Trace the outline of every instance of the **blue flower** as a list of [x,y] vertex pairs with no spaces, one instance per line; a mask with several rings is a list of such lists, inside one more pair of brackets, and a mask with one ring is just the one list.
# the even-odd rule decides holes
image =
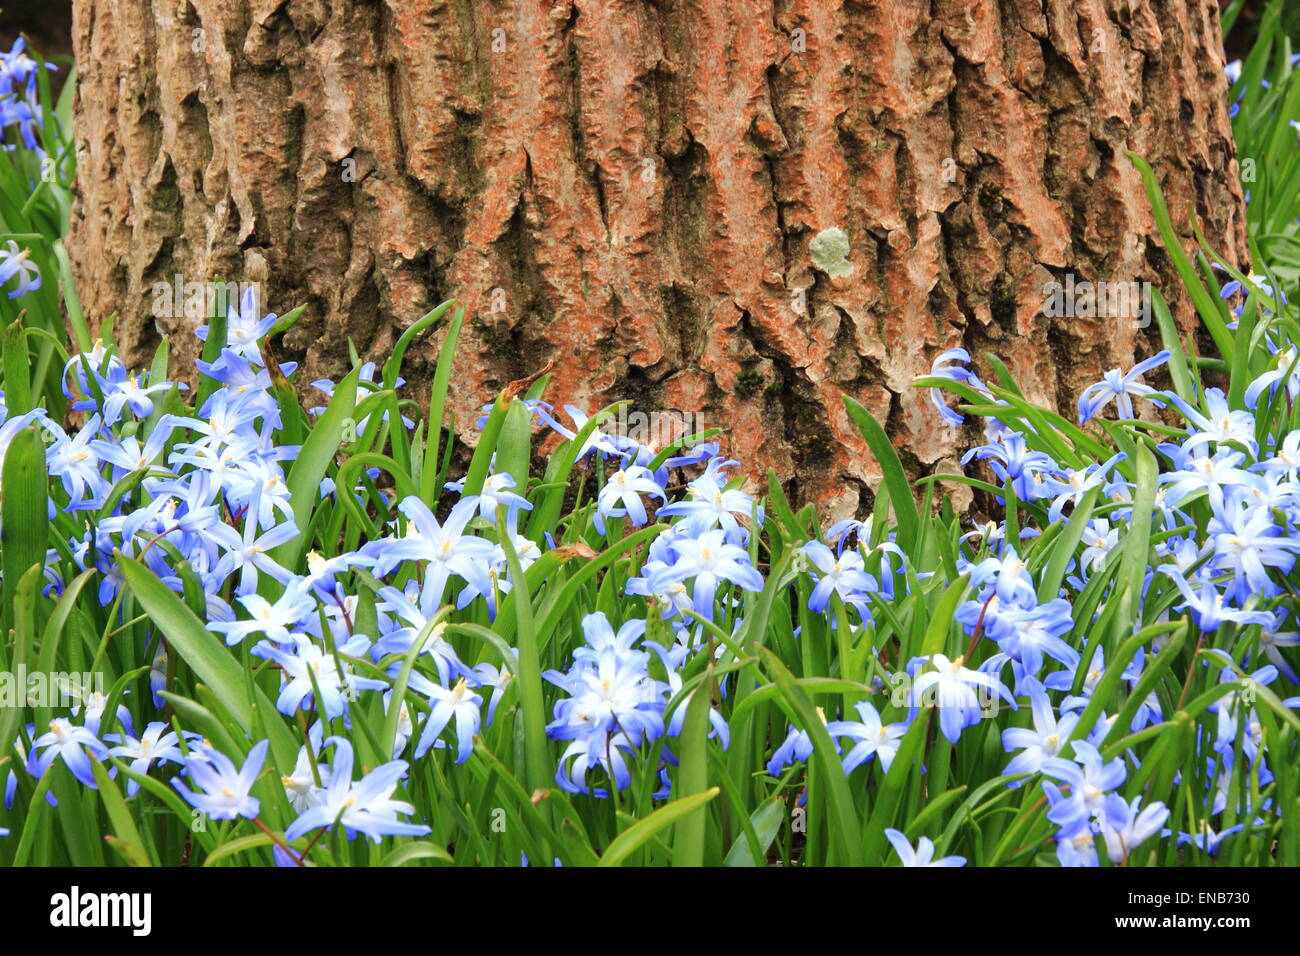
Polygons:
[[693,602],[695,612],[712,621],[714,611],[714,601],[719,584],[729,582],[746,590],[757,592],[763,589],[763,578],[750,562],[748,554],[741,546],[727,543],[724,530],[716,529],[702,534],[697,538],[675,536],[671,546],[676,553],[674,563],[665,566],[650,576],[649,587],[656,592],[666,591],[673,583],[693,580]]
[[887,774],[909,725],[902,722],[886,725],[882,723],[879,713],[870,702],[862,701],[855,705],[862,721],[839,720],[826,723],[827,731],[834,737],[844,737],[852,741],[853,745],[843,758],[843,770],[846,775],[874,756],[878,756],[882,768]]
[[1207,633],[1217,631],[1223,622],[1228,621],[1240,624],[1255,624],[1266,625],[1272,622],[1272,614],[1262,610],[1246,611],[1225,603],[1225,596],[1221,594],[1207,569],[1203,569],[1195,578],[1196,588],[1179,573],[1170,573],[1172,569],[1167,565],[1160,567],[1161,571],[1167,574],[1184,596],[1184,601],[1175,607],[1189,611],[1200,630]]
[[[259,346],[260,340],[268,334],[276,321],[277,315],[269,313],[259,319],[257,312],[255,289],[251,284],[243,296],[238,309],[232,305],[228,309],[226,346],[237,354],[260,365],[262,364]],[[206,343],[209,329],[206,325],[196,329],[196,337]]]
[[[380,599],[379,610],[384,613],[380,618],[381,638],[375,643],[372,654],[376,660],[390,654],[404,654],[436,614],[437,606],[430,590],[419,591],[413,583],[408,594],[391,587],[382,588],[377,594]],[[446,622],[441,622],[433,626],[422,647],[421,654],[432,658],[440,681],[448,686],[454,678],[468,674],[469,670],[459,658],[455,649],[445,638]],[[395,616],[395,620],[388,618],[389,613]]]
[[632,783],[631,773],[627,761],[628,754],[635,754],[636,748],[624,734],[612,734],[597,746],[595,740],[575,740],[569,745],[561,756],[555,779],[562,789],[570,793],[591,795],[601,799],[609,798],[610,790],[589,786],[586,775],[595,767],[602,768],[607,778],[621,791],[628,788]]
[[1201,830],[1194,834],[1180,832],[1177,837],[1176,844],[1180,846],[1192,844],[1211,856],[1217,855],[1221,842],[1230,836],[1243,830],[1245,824],[1236,824],[1220,831],[1215,831],[1208,820],[1203,820]]
[[489,662],[478,663],[471,671],[476,687],[492,687],[492,692],[488,705],[488,714],[486,723],[490,726],[494,718],[496,708],[514,677],[514,670],[517,666],[518,651],[512,648],[510,666],[497,667]]
[[[130,770],[143,776],[154,761],[167,761],[178,764],[185,763],[185,756],[179,747],[179,739],[174,731],[170,731],[165,723],[157,721],[148,724],[139,739],[130,736],[110,735],[105,739],[119,743],[108,752],[113,756],[131,758]],[[139,791],[139,782],[133,779],[127,784],[127,797],[133,796]]]
[[1255,378],[1245,390],[1243,399],[1250,408],[1256,408],[1261,395],[1267,388],[1270,402],[1278,385],[1285,381],[1288,395],[1294,402],[1300,395],[1300,353],[1294,345],[1290,345],[1280,350],[1275,350],[1274,367]]
[[1055,522],[1061,520],[1064,508],[1067,503],[1076,505],[1082,501],[1089,491],[1104,486],[1110,473],[1127,456],[1121,451],[1102,464],[1092,463],[1082,468],[1065,470],[1063,479],[1049,477],[1045,479],[1048,494],[1054,496],[1048,512],[1048,521]]
[[911,702],[913,706],[933,706],[938,708],[941,731],[952,744],[957,742],[963,729],[974,725],[982,718],[984,711],[975,689],[1003,697],[1014,710],[1017,706],[1009,690],[993,676],[966,668],[961,657],[951,661],[944,654],[935,654],[929,660],[935,669],[921,673],[913,682]]
[[1080,424],[1086,423],[1112,401],[1116,402],[1118,414],[1121,419],[1135,419],[1132,397],[1145,397],[1160,405],[1164,394],[1138,381],[1143,374],[1164,364],[1170,357],[1169,351],[1165,350],[1137,364],[1127,373],[1114,369],[1105,373],[1103,380],[1084,389],[1078,401],[1079,418]]
[[649,653],[631,648],[631,640],[643,631],[644,622],[637,622],[638,627],[620,629],[619,635],[614,635],[603,613],[597,612],[584,617],[583,627],[588,643],[588,649],[574,652],[575,666],[566,674],[549,671],[542,675],[571,695],[555,704],[555,718],[546,730],[554,739],[588,739],[599,750],[611,735],[621,733],[634,747],[643,739],[655,739],[663,734],[664,686],[648,674]]
[[857,607],[866,619],[870,615],[866,609],[867,595],[878,591],[879,587],[875,579],[864,570],[864,563],[861,555],[853,551],[843,553],[837,557],[826,545],[815,540],[805,544],[802,550],[821,574],[813,577],[818,581],[809,597],[808,608],[819,614],[827,608],[832,593],[837,593],[846,604]]
[[786,739],[777,747],[767,765],[767,771],[771,776],[779,777],[786,766],[793,763],[805,761],[810,757],[813,751],[813,746],[810,735],[806,731],[790,726]]
[[276,562],[269,553],[279,546],[297,538],[300,533],[292,521],[287,521],[260,535],[257,534],[258,524],[252,517],[246,517],[242,536],[227,525],[214,525],[208,532],[226,549],[213,571],[214,578],[223,581],[236,572],[240,574],[236,593],[242,596],[256,592],[260,571],[285,585],[293,578],[292,573]]
[[99,760],[107,760],[108,750],[89,728],[73,725],[67,718],[56,718],[49,723],[49,731],[33,741],[34,757],[33,776],[41,776],[50,768],[56,759],[61,758],[76,779],[84,785],[92,789],[97,789],[93,771],[87,752]]
[[1106,763],[1095,746],[1081,740],[1075,740],[1071,743],[1076,760],[1054,757],[1044,760],[1041,770],[1046,775],[1069,785],[1071,791],[1049,810],[1048,818],[1065,829],[1079,821],[1091,818],[1093,814],[1102,811],[1107,794],[1117,788],[1124,782],[1126,775],[1123,761],[1119,758]]
[[966,864],[966,858],[959,856],[949,856],[934,861],[935,845],[929,837],[921,836],[914,850],[902,832],[892,828],[888,828],[883,832],[897,854],[904,867],[960,867]]
[[100,475],[100,460],[90,442],[101,429],[101,421],[99,415],[90,418],[81,429],[72,436],[65,435],[57,426],[51,426],[57,438],[46,451],[47,468],[50,476],[60,478],[74,508],[97,508],[110,489],[109,483]]
[[1003,484],[1010,482],[1017,496],[1023,501],[1032,501],[1052,495],[1050,477],[1058,471],[1056,463],[1046,453],[1029,449],[1024,434],[1012,431],[1005,431],[994,442],[972,448],[962,458],[963,465],[976,457],[989,461],[990,467]]
[[755,519],[761,524],[764,510],[759,506],[756,513],[753,498],[738,489],[727,487],[727,478],[722,469],[733,462],[715,456],[709,462],[703,475],[688,483],[691,499],[668,504],[658,509],[659,516],[681,516],[702,520],[700,527],[708,530],[720,525],[731,542],[744,545],[749,533],[740,522]]
[[635,526],[645,525],[649,518],[640,495],[648,495],[666,502],[666,495],[647,467],[636,465],[628,465],[610,475],[598,493],[596,510],[593,521],[598,532],[605,535],[604,519],[628,516]]
[[[279,648],[266,641],[259,642],[251,651],[252,655],[270,659],[281,666],[283,683],[276,704],[281,713],[290,715],[306,707],[309,699],[330,719],[345,715],[348,701],[355,698],[357,691],[365,689],[384,690],[388,685],[380,680],[355,676],[346,663],[338,663],[342,656],[360,657],[369,649],[370,641],[363,635],[356,635],[337,648],[337,654],[333,654],[308,640],[302,640],[288,648]],[[320,695],[317,701],[313,683]]]
[[423,586],[434,604],[440,603],[449,578],[453,573],[474,584],[481,593],[488,594],[494,589],[486,567],[492,553],[492,544],[484,539],[465,534],[465,528],[476,513],[477,501],[468,498],[457,503],[441,526],[425,503],[413,495],[403,499],[397,508],[409,521],[405,535],[399,538],[387,538],[371,542],[353,559],[355,563],[372,565],[376,575],[385,576],[404,561],[427,561]]
[[431,712],[425,720],[423,730],[416,746],[414,756],[418,761],[435,742],[442,745],[438,738],[443,731],[454,719],[458,748],[455,763],[461,763],[467,760],[473,748],[473,737],[480,729],[482,699],[470,689],[468,681],[462,677],[451,690],[438,685],[416,672],[411,672],[409,687],[429,698]]
[[20,250],[15,242],[11,238],[4,246],[0,246],[0,287],[16,276],[17,280],[15,287],[7,294],[10,299],[18,298],[41,288],[41,274],[39,268],[30,259],[30,250],[24,249]]
[[[365,399],[379,390],[380,384],[375,382],[376,366],[374,362],[365,362],[358,371],[354,404],[359,405]],[[333,382],[326,379],[310,383],[332,400],[336,387]],[[368,416],[364,416],[355,423],[356,434],[365,434],[370,420]],[[414,427],[414,421],[402,415],[403,426],[409,430]],[[315,406],[308,410],[316,416],[325,411],[325,406]],[[398,376],[393,383],[394,388],[399,387],[406,382]],[[385,410],[381,415],[381,420],[385,422],[389,421],[389,413]]]
[[[1058,720],[1054,715],[1045,690],[1039,682],[1028,682],[1028,692],[1031,702],[1033,729],[1017,727],[1002,730],[1001,740],[1005,751],[1020,751],[1003,770],[1004,775],[1039,773],[1047,759],[1056,758],[1070,737],[1081,715],[1073,713],[1063,714]],[[1009,786],[1020,786],[1018,780]]]
[[[532,409],[538,418],[567,440],[573,441],[591,419],[576,406],[565,404],[564,409],[576,426],[577,432],[562,425],[548,413],[550,408],[544,403],[538,403]],[[579,462],[597,450],[606,456],[622,456],[622,450],[612,437],[606,434],[597,426],[590,432],[574,458]]]
[[281,596],[274,603],[257,594],[246,594],[240,597],[239,601],[251,615],[248,620],[209,623],[209,629],[224,634],[227,646],[239,645],[250,634],[261,633],[277,644],[288,644],[294,639],[291,633],[296,630],[299,623],[316,614],[317,604],[309,594],[304,594],[300,580],[293,579],[289,582]]
[[1006,653],[1020,664],[1027,675],[1036,676],[1042,670],[1044,654],[1069,667],[1077,666],[1080,654],[1062,639],[1074,628],[1070,603],[1063,599],[1055,599],[1040,605],[1027,601],[1028,606],[999,605],[995,612],[991,604],[984,618],[985,632]]
[[1288,661],[1282,656],[1281,649],[1300,646],[1300,632],[1282,632],[1281,628],[1286,625],[1287,613],[1284,609],[1276,609],[1273,620],[1269,625],[1265,625],[1260,636],[1259,649],[1282,674],[1293,684],[1300,684],[1300,677]]
[[[942,352],[933,361],[930,373],[931,377],[946,378],[956,382],[963,382],[982,392],[987,392],[987,388],[974,373],[963,366],[971,362],[970,354],[963,348],[951,348]],[[945,422],[954,426],[960,426],[965,420],[963,416],[950,408],[945,402],[943,392],[937,388],[930,388],[931,401]]]
[[505,506],[507,510],[507,529],[513,532],[516,526],[518,512],[522,510],[532,510],[532,504],[525,498],[508,490],[516,487],[515,479],[508,473],[490,474],[484,483],[480,494],[469,498],[478,502],[479,516],[495,525],[497,518],[497,510],[499,506]]
[[982,587],[992,581],[994,591],[999,601],[1014,605],[1023,602],[1030,604],[1036,603],[1036,587],[1027,564],[1019,555],[1015,547],[1008,545],[1002,558],[989,556],[971,570],[971,584],[976,587]]
[[1273,581],[1267,570],[1272,567],[1286,575],[1294,566],[1300,542],[1284,534],[1268,509],[1251,507],[1239,499],[1225,503],[1223,510],[1211,519],[1208,530],[1213,537],[1215,555],[1211,565],[1217,570],[1231,570],[1234,576],[1232,583],[1225,589],[1224,598],[1243,603],[1252,593],[1274,598],[1284,592],[1283,587]]
[[1227,398],[1221,389],[1211,388],[1205,391],[1206,414],[1202,413],[1173,393],[1168,394],[1169,401],[1175,405],[1190,422],[1189,437],[1182,442],[1181,449],[1185,456],[1200,445],[1237,443],[1255,452],[1256,445],[1254,416],[1248,411],[1230,408]]
[[1137,846],[1160,833],[1163,826],[1169,815],[1169,810],[1162,802],[1155,802],[1139,810],[1141,797],[1136,797],[1129,803],[1117,794],[1110,794],[1104,802],[1099,819],[1102,835],[1105,841],[1109,860],[1113,863],[1120,863],[1128,860],[1130,854]]
[[1202,453],[1186,454],[1179,449],[1174,461],[1175,471],[1161,474],[1157,479],[1158,483],[1170,485],[1165,498],[1172,505],[1177,505],[1193,493],[1202,490],[1207,492],[1212,509],[1217,511],[1223,508],[1225,487],[1237,486],[1263,488],[1263,478],[1239,467],[1246,457],[1243,452],[1231,450],[1221,450],[1212,457]]
[[[242,407],[262,415],[278,415],[278,402],[271,392],[273,383],[269,371],[258,363],[254,363],[238,351],[228,348],[223,348],[217,360],[211,364],[197,359],[195,363],[200,372],[224,387],[213,392],[198,410],[199,417],[208,417],[215,402],[233,399]],[[295,363],[286,362],[281,364],[281,372],[287,376],[296,368]]]
[[199,745],[186,756],[185,765],[189,778],[202,789],[197,793],[181,783],[181,777],[172,778],[173,785],[188,802],[214,820],[231,820],[241,817],[256,818],[260,807],[259,800],[249,794],[264,763],[269,741],[263,740],[250,750],[241,769],[237,771],[231,759],[211,746]]
[[392,799],[396,787],[407,771],[407,762],[400,760],[393,760],[377,767],[357,782],[352,779],[354,757],[352,745],[345,737],[333,736],[325,742],[336,747],[329,780],[316,798],[318,802],[300,815],[285,831],[285,838],[290,842],[313,830],[341,823],[350,841],[359,832],[378,844],[384,836],[423,836],[432,832],[428,826],[401,821],[397,816],[415,814],[415,807],[408,803]]

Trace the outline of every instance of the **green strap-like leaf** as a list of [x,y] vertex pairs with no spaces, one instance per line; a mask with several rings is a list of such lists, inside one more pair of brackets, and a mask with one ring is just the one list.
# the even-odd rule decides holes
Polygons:
[[662,830],[702,807],[718,795],[720,791],[716,786],[704,792],[676,800],[660,808],[629,827],[612,840],[599,862],[599,867],[613,867],[621,865],[627,858]]
[[35,566],[44,564],[48,537],[48,501],[46,485],[45,447],[36,428],[29,426],[14,436],[5,454],[0,479],[0,570],[3,574],[3,607],[0,612],[5,634],[13,622],[19,582],[27,571]]
[[[307,544],[307,533],[315,507],[320,498],[320,485],[342,441],[344,428],[355,410],[359,369],[354,369],[337,386],[329,404],[312,429],[289,473],[287,481],[298,536],[273,550],[272,558],[286,568],[297,568]],[[338,488],[338,495],[347,494],[350,489]]]
[[1152,168],[1143,157],[1133,152],[1125,153],[1138,169],[1151,202],[1153,217],[1163,239],[1165,247],[1196,308],[1224,359],[1230,363],[1234,352],[1233,337],[1223,320],[1217,305],[1201,281],[1191,260],[1186,253],[1175,230],[1158,181]]
[[905,553],[910,554],[919,529],[919,520],[913,495],[900,459],[886,432],[866,408],[846,394],[844,401],[848,414],[861,431],[882,469],[884,483],[888,489],[898,527],[898,543]]
[[243,670],[236,659],[170,589],[140,562],[118,553],[117,561],[126,585],[152,621],[164,634],[171,648],[179,654],[238,722],[245,733],[251,733],[253,726],[253,714],[247,697]]

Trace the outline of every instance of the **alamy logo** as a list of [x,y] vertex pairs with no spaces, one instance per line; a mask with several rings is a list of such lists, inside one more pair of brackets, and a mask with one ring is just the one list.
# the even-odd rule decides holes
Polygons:
[[1053,281],[1044,284],[1042,290],[1044,298],[1043,313],[1049,318],[1073,317],[1092,318],[1126,318],[1132,320],[1134,329],[1144,329],[1150,325],[1152,312],[1152,284],[1148,282],[1077,281],[1073,273],[1067,273],[1064,283]]
[[35,671],[29,673],[24,665],[20,663],[16,671],[0,671],[0,708],[75,706],[96,695],[102,698],[104,694],[104,676],[102,672],[53,672]]
[[685,438],[702,433],[706,428],[703,414],[698,412],[686,412],[674,410],[650,411],[631,411],[625,405],[620,405],[616,413],[601,413],[600,426],[606,433],[623,437],[659,451]]
[[218,280],[205,282],[192,281],[186,282],[181,274],[176,274],[172,283],[158,282],[153,287],[152,315],[156,318],[181,318],[200,319],[226,315],[231,307],[238,309],[246,294],[252,289],[257,301],[262,301],[261,291],[257,282],[226,282]]
[[151,893],[81,893],[78,886],[73,885],[69,893],[58,893],[51,897],[50,925],[59,928],[98,927],[129,927],[137,937],[150,935],[151,929]]

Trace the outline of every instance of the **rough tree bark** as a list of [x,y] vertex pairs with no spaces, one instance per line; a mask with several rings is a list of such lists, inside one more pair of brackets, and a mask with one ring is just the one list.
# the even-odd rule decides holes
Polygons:
[[[1226,257],[1244,262],[1243,214],[1229,123],[1217,5],[1209,0],[885,0],[75,0],[80,194],[72,234],[81,292],[93,318],[118,311],[117,336],[137,360],[167,334],[184,376],[198,347],[183,320],[151,317],[151,288],[177,275],[265,282],[277,312],[305,302],[309,311],[286,341],[312,378],[341,372],[349,336],[363,354],[381,358],[404,327],[445,297],[455,296],[471,314],[452,390],[461,423],[502,384],[557,360],[550,396],[588,407],[630,397],[642,408],[702,412],[754,474],[771,465],[799,496],[842,516],[868,501],[878,470],[843,410],[840,393],[854,395],[886,422],[916,472],[949,466],[958,440],[910,384],[942,347],[999,354],[1033,398],[1067,405],[1081,386],[1154,347],[1124,319],[1044,318],[1042,285],[1053,278],[1156,281],[1187,328],[1193,323],[1125,149],[1145,154],[1157,170],[1179,228],[1190,239],[1189,206]],[[809,241],[832,226],[848,234],[852,273],[832,279],[812,265]],[[409,352],[408,379],[426,377],[441,332]]]

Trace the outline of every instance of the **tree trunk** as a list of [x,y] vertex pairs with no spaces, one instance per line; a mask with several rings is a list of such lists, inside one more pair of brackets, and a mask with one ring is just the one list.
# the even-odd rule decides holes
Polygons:
[[[404,327],[448,296],[469,310],[452,393],[462,432],[499,387],[557,360],[549,397],[591,409],[627,397],[641,409],[701,413],[753,475],[772,466],[796,495],[839,517],[868,503],[879,470],[844,410],[840,394],[854,395],[886,424],[913,471],[947,467],[964,436],[944,426],[912,380],[947,346],[1000,355],[1031,398],[1069,408],[1079,388],[1159,346],[1127,318],[1045,318],[1044,282],[1152,280],[1169,297],[1184,328],[1195,326],[1126,149],[1154,164],[1179,231],[1191,241],[1188,207],[1228,260],[1245,261],[1243,210],[1231,137],[1217,4],[1211,0],[881,0],[575,0],[75,0],[80,195],[71,238],[88,315],[120,313],[115,332],[128,357],[141,361],[162,334],[171,337],[180,375],[193,374],[194,319],[152,316],[155,284],[220,278],[264,283],[268,309],[309,308],[284,345],[306,364],[302,381],[342,372],[350,337],[361,354],[381,360]],[[408,352],[408,395],[422,397],[441,330]],[[834,240],[821,269],[809,253],[815,236],[836,228],[848,236],[847,274],[836,275]]]

